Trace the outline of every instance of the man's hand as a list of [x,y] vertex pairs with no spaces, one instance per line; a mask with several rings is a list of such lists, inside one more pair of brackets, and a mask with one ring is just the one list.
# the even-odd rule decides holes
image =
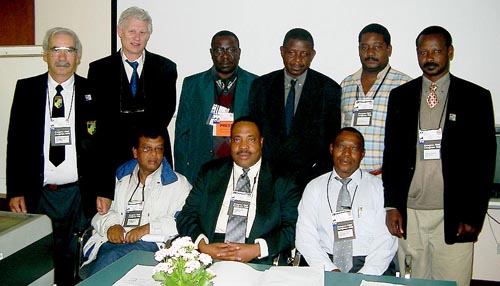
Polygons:
[[225,243],[216,243],[206,244],[205,240],[201,239],[198,245],[198,248],[201,253],[204,253],[209,255],[214,259],[219,259],[218,254],[226,250],[229,246]]
[[125,242],[130,243],[134,243],[141,239],[143,235],[149,234],[150,229],[150,225],[148,222],[148,224],[141,226],[135,228],[128,232],[125,237]]
[[105,197],[101,197],[99,195],[96,200],[96,202],[97,212],[101,215],[102,215],[106,214],[109,210],[112,200]]
[[472,226],[468,224],[462,223],[460,223],[458,229],[456,236],[477,236],[478,234],[475,228]]
[[226,243],[228,247],[221,252],[217,253],[217,258],[221,260],[236,261],[244,262],[245,263],[250,261],[255,258],[260,256],[260,247],[258,243],[254,244],[247,244],[227,242]]
[[10,199],[9,203],[9,207],[12,212],[21,213],[27,213],[27,209],[26,206],[24,196],[20,196],[18,197],[14,197]]
[[112,243],[125,243],[124,235],[125,231],[125,230],[122,226],[117,224],[109,228],[107,232],[108,241]]
[[386,211],[386,224],[388,229],[391,234],[400,238],[402,238],[404,233],[403,228],[403,222],[402,217],[400,213],[397,209],[391,209]]

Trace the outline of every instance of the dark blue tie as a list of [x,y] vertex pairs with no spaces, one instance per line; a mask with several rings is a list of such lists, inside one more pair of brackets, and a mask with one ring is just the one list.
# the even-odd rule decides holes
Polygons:
[[137,89],[137,86],[139,78],[137,70],[139,63],[135,61],[134,62],[130,62],[127,58],[126,62],[133,68],[133,72],[131,78],[130,83],[132,95],[135,97]]
[[[53,118],[64,117],[64,105],[63,98],[61,92],[64,88],[60,85],[56,85],[56,94],[53,99],[52,112],[51,117]],[[62,163],[65,159],[65,146],[52,146],[52,143],[49,149],[49,159],[52,164],[56,167]]]
[[286,130],[287,134],[289,134],[294,114],[295,96],[295,87],[296,81],[297,80],[293,79],[290,82],[291,86],[287,98],[285,108],[285,116]]

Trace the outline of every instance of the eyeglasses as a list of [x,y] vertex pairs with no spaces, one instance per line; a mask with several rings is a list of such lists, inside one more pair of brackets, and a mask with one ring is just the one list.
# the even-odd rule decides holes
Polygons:
[[223,56],[225,54],[229,55],[227,56],[232,56],[238,53],[239,52],[239,48],[234,47],[230,47],[226,49],[223,48],[219,48],[213,49],[212,50],[213,55],[219,57],[219,56]]
[[339,143],[340,144],[335,144],[335,148],[336,148],[341,151],[350,150],[352,152],[358,152],[362,151],[363,148],[361,146],[355,145],[350,146]]
[[50,49],[49,50],[49,55],[52,57],[59,56],[59,55],[74,56],[78,53],[78,50],[72,47],[54,47]]
[[144,153],[148,153],[154,150],[157,153],[163,153],[164,151],[164,147],[162,146],[158,146],[154,148],[150,146],[142,146],[144,147],[139,147],[139,149],[141,149]]

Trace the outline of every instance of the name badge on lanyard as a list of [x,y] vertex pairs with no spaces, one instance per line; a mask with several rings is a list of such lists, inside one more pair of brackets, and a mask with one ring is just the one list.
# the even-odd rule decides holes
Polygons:
[[234,120],[234,113],[230,112],[230,109],[220,105],[214,104],[208,116],[207,120],[207,124],[212,126],[213,130],[212,135],[215,136],[221,136],[230,137],[230,131],[232,124]]
[[434,160],[441,159],[440,154],[442,135],[442,130],[440,127],[439,129],[425,130],[419,130],[419,144],[422,145],[422,151],[420,155],[422,160]]
[[228,215],[233,216],[247,217],[250,205],[252,194],[253,193],[234,191],[231,198],[229,207],[228,211]]
[[71,130],[69,121],[62,117],[60,118],[53,118],[51,119],[50,130],[50,140],[51,146],[60,146],[71,145]]
[[356,100],[354,104],[353,117],[352,126],[370,126],[371,124],[373,114],[374,100],[370,99],[366,100]]
[[142,217],[142,212],[144,208],[144,201],[129,201],[127,205],[127,206],[124,225],[126,227],[135,227],[140,226],[140,222]]
[[334,237],[335,241],[343,240],[356,239],[355,233],[352,210],[345,210],[332,213],[332,224],[334,233]]

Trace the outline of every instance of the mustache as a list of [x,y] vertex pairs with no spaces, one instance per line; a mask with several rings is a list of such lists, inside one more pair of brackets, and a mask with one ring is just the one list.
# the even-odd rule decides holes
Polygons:
[[427,62],[429,63],[425,63],[424,66],[425,68],[429,67],[427,68],[433,68],[438,67],[438,64],[431,62]]
[[57,61],[55,64],[56,67],[70,67],[70,63],[66,61]]
[[373,61],[377,61],[378,63],[378,59],[373,57],[367,57],[363,59],[365,60],[364,61],[372,60]]
[[252,153],[249,151],[241,150],[236,153],[238,155],[242,154],[246,154],[250,155]]

